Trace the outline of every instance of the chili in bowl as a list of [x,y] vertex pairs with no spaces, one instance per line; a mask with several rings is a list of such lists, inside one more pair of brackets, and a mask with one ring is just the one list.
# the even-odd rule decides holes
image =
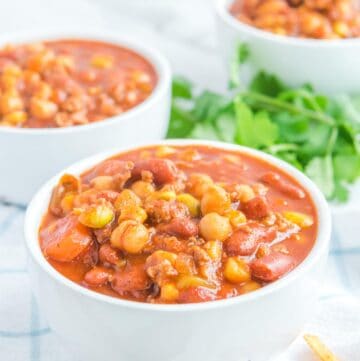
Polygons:
[[243,79],[251,78],[252,74],[262,70],[275,74],[285,83],[295,87],[310,82],[320,93],[335,94],[346,92],[357,92],[360,79],[360,71],[353,60],[360,56],[360,11],[355,1],[347,0],[323,1],[270,0],[262,1],[240,0],[216,0],[217,25],[219,36],[219,45],[227,67],[233,60],[240,44],[247,44],[250,56],[242,70]]
[[[119,38],[106,33],[64,34],[45,33],[40,35],[7,37],[0,43],[4,44],[0,50],[0,155],[0,173],[6,175],[0,186],[0,197],[12,202],[25,203],[29,200],[36,189],[44,180],[66,165],[84,156],[116,146],[120,142],[130,144],[136,141],[162,138],[166,131],[168,118],[171,77],[168,62],[156,50],[140,45],[133,41]],[[23,179],[28,173],[33,175],[27,179],[28,185],[23,187]],[[43,165],[35,172],[31,172],[34,163]]]
[[[25,235],[31,259],[32,278],[39,303],[46,311],[50,326],[67,341],[74,345],[80,354],[95,360],[102,355],[110,358],[116,355],[116,346],[120,345],[124,359],[152,359],[167,360],[177,356],[180,361],[190,358],[216,360],[222,356],[230,360],[265,360],[283,350],[296,336],[310,315],[316,297],[322,267],[326,259],[330,230],[330,217],[326,201],[313,183],[292,167],[264,153],[238,146],[215,142],[178,140],[152,145],[94,157],[81,162],[66,170],[46,184],[33,199],[26,216]],[[104,346],[99,350],[95,341],[98,331],[103,335]],[[263,332],[272,332],[272,339],[263,339]]]

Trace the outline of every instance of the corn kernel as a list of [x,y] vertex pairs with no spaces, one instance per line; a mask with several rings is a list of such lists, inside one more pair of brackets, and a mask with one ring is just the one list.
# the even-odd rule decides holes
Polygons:
[[350,31],[349,27],[345,22],[341,21],[336,21],[333,25],[333,29],[336,34],[343,38],[347,38],[349,35]]
[[112,67],[113,63],[113,57],[109,55],[94,55],[91,60],[91,65],[95,67],[104,69]]
[[120,210],[120,211],[125,208],[132,207],[141,206],[141,199],[132,191],[128,189],[124,189],[119,195],[115,201],[114,206],[116,210]]
[[160,200],[171,201],[176,199],[176,193],[173,191],[158,191],[156,192],[155,192],[148,198],[153,199]]
[[139,180],[139,181],[134,182],[131,187],[131,189],[136,195],[142,199],[145,199],[151,195],[155,190],[154,186],[151,183]]
[[185,204],[188,208],[191,215],[192,216],[194,217],[198,217],[200,213],[200,202],[196,198],[189,194],[185,193],[181,194],[179,194],[176,198],[176,200],[180,202]]
[[254,281],[250,281],[241,286],[240,290],[239,290],[241,294],[249,293],[261,288],[261,286],[258,282]]
[[216,241],[211,241],[207,242],[204,246],[204,248],[207,252],[211,258],[212,260],[217,261],[221,260],[222,254],[222,242],[220,241],[214,240]]
[[187,275],[180,275],[178,278],[177,283],[176,285],[179,290],[194,287],[202,287],[213,288],[213,285],[212,285],[206,280],[197,276]]
[[244,224],[247,220],[245,215],[243,212],[236,210],[231,210],[225,214],[228,217],[233,228],[238,228],[239,226]]
[[225,278],[229,281],[233,283],[240,283],[249,281],[251,278],[249,267],[246,262],[242,259],[237,257],[229,257],[226,262],[225,264],[224,273]]
[[172,302],[176,301],[178,299],[179,295],[179,291],[174,284],[170,283],[167,283],[161,287],[160,298],[165,301]]
[[314,221],[312,216],[298,212],[286,211],[284,212],[283,213],[284,217],[289,221],[297,225],[301,228],[307,228],[313,225]]

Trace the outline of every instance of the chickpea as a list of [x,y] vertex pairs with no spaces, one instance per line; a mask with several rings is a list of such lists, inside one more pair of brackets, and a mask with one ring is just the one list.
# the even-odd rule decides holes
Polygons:
[[28,59],[27,68],[32,71],[37,72],[41,72],[54,60],[55,56],[55,54],[50,50],[45,49],[44,51],[38,52],[32,56]]
[[213,241],[217,240],[219,241],[223,241],[228,238],[232,230],[230,224],[229,219],[220,215],[216,213],[207,213],[201,220],[199,225],[200,231],[201,236],[207,241]]
[[48,84],[44,82],[42,82],[38,84],[38,86],[36,92],[34,92],[34,96],[37,98],[48,100],[52,95],[53,91],[52,87]]
[[173,302],[177,300],[179,296],[179,291],[176,286],[172,283],[166,283],[161,287],[160,296],[161,299],[168,302]]
[[305,11],[301,13],[300,20],[300,24],[301,30],[304,35],[309,37],[320,38],[325,38],[330,36],[331,32],[330,22],[326,17],[319,13],[311,11]]
[[23,74],[23,77],[24,81],[28,87],[36,87],[41,80],[40,74],[36,72],[29,70],[25,70]]
[[115,190],[116,188],[114,180],[112,176],[97,176],[91,180],[90,185],[94,188],[98,190]]
[[134,182],[131,187],[131,190],[139,197],[144,200],[145,199],[152,194],[155,190],[154,186],[151,183],[139,180],[139,181]]
[[86,96],[83,94],[74,94],[66,99],[61,105],[61,109],[71,113],[83,110],[86,106]]
[[104,115],[111,116],[122,113],[122,108],[118,105],[115,103],[114,99],[110,97],[105,94],[101,94],[99,97],[100,101],[100,106],[99,104],[100,112],[104,114]]
[[264,15],[280,13],[286,11],[288,6],[285,0],[268,0],[268,1],[264,1],[258,6],[256,10],[256,14],[257,16]]
[[189,182],[187,186],[189,190],[190,193],[197,198],[201,198],[207,190],[209,187],[213,185],[213,181],[208,175],[195,173],[195,174],[190,175],[189,180]]
[[125,98],[126,103],[129,105],[135,105],[138,100],[138,95],[136,91],[134,90],[129,90],[126,95]]
[[123,208],[127,208],[132,207],[141,206],[141,199],[132,191],[128,189],[124,189],[119,195],[115,201],[114,206],[117,211],[121,211]]
[[313,218],[310,216],[309,215],[298,212],[287,211],[283,213],[284,217],[289,221],[297,225],[301,228],[307,228],[312,226],[314,222]]
[[191,215],[191,216],[196,217],[198,217],[200,213],[200,202],[195,198],[192,195],[185,193],[177,195],[176,198],[176,200],[180,202],[185,204],[188,208]]
[[3,117],[3,121],[7,122],[10,124],[15,126],[23,124],[27,119],[27,113],[23,111],[15,111],[7,114]]
[[30,104],[30,108],[31,114],[37,118],[42,119],[46,119],[54,117],[58,110],[58,106],[54,103],[50,101],[41,99],[39,98],[33,97],[31,100]]
[[115,216],[114,210],[111,206],[104,203],[102,204],[92,205],[83,211],[79,216],[79,222],[88,227],[98,229],[105,227],[107,224],[111,223]]
[[222,187],[215,185],[207,189],[201,200],[201,210],[202,214],[208,214],[206,213],[216,212],[220,214],[223,214],[230,209],[231,205],[230,196]]
[[125,220],[119,224],[119,226],[115,228],[111,235],[110,241],[112,246],[133,254],[139,253],[142,251],[149,239],[149,232],[145,226],[135,221],[131,220]]
[[144,223],[147,219],[147,215],[146,211],[142,208],[137,206],[133,206],[129,207],[126,207],[121,209],[121,211],[120,215],[118,219],[119,223],[123,221],[123,220],[127,220],[132,219],[130,220],[135,220],[140,223]]
[[226,261],[224,269],[224,277],[229,281],[233,283],[240,283],[247,282],[251,280],[250,270],[249,267],[246,262],[242,259],[238,257],[229,257]]
[[249,201],[255,197],[255,193],[253,189],[249,185],[243,184],[239,184],[241,185],[236,186],[236,192],[238,196],[239,201],[245,203]]
[[20,96],[7,92],[0,96],[0,113],[5,114],[10,113],[24,109],[23,108],[23,102]]

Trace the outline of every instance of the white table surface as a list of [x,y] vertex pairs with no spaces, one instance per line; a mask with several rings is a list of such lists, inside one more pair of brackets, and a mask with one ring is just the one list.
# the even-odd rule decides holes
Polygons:
[[[216,49],[216,37],[211,0],[205,0],[64,0],[60,1],[42,0],[13,0],[0,2],[0,33],[2,37],[13,31],[25,31],[29,28],[34,29],[104,29],[125,34],[159,48],[170,60],[174,73],[184,75],[194,80],[198,85],[223,92],[226,85],[226,76],[224,67]],[[0,204],[0,359],[6,361],[34,361],[47,360],[69,361],[69,357],[47,325],[31,294],[28,276],[26,272],[26,258],[22,240],[22,225],[24,214],[24,208]],[[308,329],[321,332],[341,354],[343,361],[359,361],[360,331],[353,330],[354,314],[344,312],[358,306],[358,297],[360,293],[360,243],[357,238],[360,233],[360,213],[359,209],[360,187],[356,187],[350,204],[345,207],[334,207],[335,230],[326,277],[323,287],[323,296],[318,306],[319,310],[317,319],[308,325]],[[280,361],[315,361],[305,346],[300,342],[292,346],[292,351],[284,356]],[[338,313],[339,304],[344,313]],[[5,16],[16,12],[17,16]],[[68,8],[73,11],[69,16]],[[360,330],[360,320],[357,324]]]

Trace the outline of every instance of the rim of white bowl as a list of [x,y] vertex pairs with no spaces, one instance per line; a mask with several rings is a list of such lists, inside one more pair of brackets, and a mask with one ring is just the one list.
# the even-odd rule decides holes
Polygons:
[[322,39],[302,38],[280,35],[251,26],[235,18],[229,11],[229,5],[235,0],[214,0],[215,9],[219,17],[226,23],[240,32],[251,36],[290,46],[301,46],[313,48],[316,47],[328,48],[335,47],[347,47],[360,46],[360,38],[334,39]]
[[154,47],[144,45],[137,40],[133,40],[130,36],[124,36],[112,33],[107,30],[101,30],[97,31],[91,30],[85,30],[81,31],[77,30],[69,31],[47,30],[41,31],[38,30],[34,32],[22,32],[3,35],[0,36],[0,45],[4,45],[8,43],[13,43],[17,44],[41,41],[65,40],[77,40],[100,41],[128,49],[143,57],[154,69],[157,76],[157,82],[151,94],[142,102],[121,114],[105,118],[102,120],[83,125],[79,125],[60,128],[28,128],[0,127],[0,132],[12,134],[34,135],[63,134],[77,132],[84,132],[113,124],[118,121],[124,122],[133,120],[132,118],[145,111],[160,99],[168,90],[171,86],[171,70],[170,63],[162,53]]
[[[190,311],[199,311],[249,302],[266,296],[281,289],[294,282],[325,255],[327,255],[331,229],[331,218],[329,206],[322,193],[313,182],[297,169],[281,160],[260,151],[237,145],[214,141],[207,141],[175,139],[161,141],[153,143],[144,143],[131,147],[122,147],[93,156],[80,161],[65,169],[45,183],[33,198],[26,212],[24,231],[27,249],[33,259],[53,280],[74,291],[99,302],[131,308],[153,311],[177,312]],[[101,294],[86,288],[68,279],[51,266],[42,253],[38,237],[38,232],[41,220],[47,209],[52,189],[57,182],[61,174],[66,173],[80,174],[103,160],[120,153],[141,147],[161,145],[178,146],[203,145],[221,149],[237,151],[257,157],[281,169],[297,180],[309,193],[317,212],[318,224],[318,231],[315,243],[311,251],[301,264],[282,278],[260,289],[250,293],[231,298],[200,303],[178,304],[155,304],[126,300]]]

